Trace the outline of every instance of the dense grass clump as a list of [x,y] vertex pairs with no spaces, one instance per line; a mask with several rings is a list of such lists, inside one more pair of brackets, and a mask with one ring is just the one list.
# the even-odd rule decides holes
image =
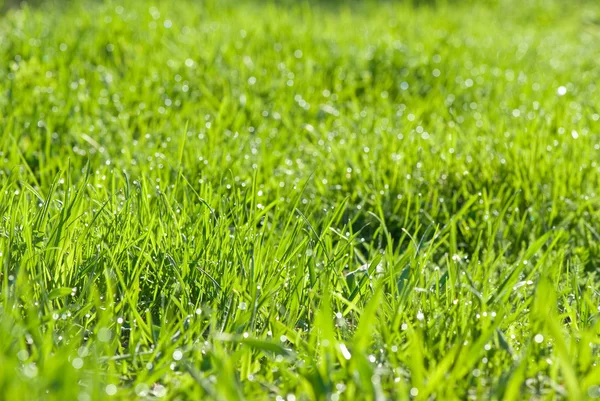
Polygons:
[[600,87],[600,6],[596,2],[524,1],[351,4],[340,2],[310,3],[136,2],[82,2],[13,7],[0,17],[0,396],[8,400],[184,399],[369,400],[580,400],[600,397]]

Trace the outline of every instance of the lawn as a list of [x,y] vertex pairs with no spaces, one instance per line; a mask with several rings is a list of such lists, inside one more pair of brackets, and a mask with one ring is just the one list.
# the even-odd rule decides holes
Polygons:
[[0,400],[203,399],[228,400],[586,400],[600,397],[600,6],[595,1],[419,1],[372,3],[333,1],[79,1],[5,7],[0,20]]

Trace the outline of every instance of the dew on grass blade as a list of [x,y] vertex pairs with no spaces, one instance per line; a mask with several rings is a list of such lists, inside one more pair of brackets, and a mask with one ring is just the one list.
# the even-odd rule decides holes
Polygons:
[[110,396],[115,395],[117,392],[117,386],[113,384],[110,384],[106,386],[105,389],[106,394]]
[[151,392],[155,397],[159,398],[163,397],[167,394],[167,390],[166,387],[160,384],[155,384]]
[[20,350],[17,354],[17,356],[20,361],[24,361],[28,359],[29,357],[29,352],[26,350]]
[[84,363],[83,359],[82,359],[78,357],[73,359],[72,364],[73,368],[78,370],[82,368]]
[[23,371],[23,372],[27,377],[32,378],[36,377],[38,374],[38,369],[35,363],[32,362],[24,366]]
[[99,341],[104,342],[108,342],[110,341],[112,337],[112,333],[110,329],[103,327],[98,330],[97,337]]
[[135,386],[135,394],[141,397],[146,397],[149,393],[150,387],[146,384],[144,383],[140,383]]
[[592,385],[588,387],[587,392],[588,396],[593,399],[600,398],[600,386],[596,385]]
[[88,393],[84,392],[80,392],[77,397],[77,401],[91,401],[92,399],[92,398]]

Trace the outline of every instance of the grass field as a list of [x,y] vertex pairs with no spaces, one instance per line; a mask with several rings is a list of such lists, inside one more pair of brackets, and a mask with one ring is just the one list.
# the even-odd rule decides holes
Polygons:
[[600,4],[590,1],[519,1],[414,3],[276,2],[74,2],[10,8],[0,19],[0,400],[198,399],[233,400],[578,400],[600,398],[600,23]]

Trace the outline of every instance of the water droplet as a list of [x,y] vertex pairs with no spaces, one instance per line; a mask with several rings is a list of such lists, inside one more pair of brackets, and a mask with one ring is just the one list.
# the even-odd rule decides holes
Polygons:
[[100,328],[98,331],[97,336],[99,341],[104,342],[109,342],[112,336],[110,329],[106,328]]
[[29,357],[29,352],[26,350],[20,350],[17,354],[17,356],[19,360],[24,361],[28,359]]
[[117,388],[114,384],[110,384],[106,386],[105,391],[109,396],[115,395],[117,392]]
[[38,369],[35,363],[30,363],[25,366],[23,371],[26,376],[30,378],[32,378],[36,377],[38,373]]
[[351,354],[345,344],[341,343],[339,346],[343,356],[346,360],[350,360],[351,356]]
[[82,368],[84,363],[83,359],[82,359],[78,357],[78,358],[73,359],[72,364],[73,368],[77,369],[81,369]]

